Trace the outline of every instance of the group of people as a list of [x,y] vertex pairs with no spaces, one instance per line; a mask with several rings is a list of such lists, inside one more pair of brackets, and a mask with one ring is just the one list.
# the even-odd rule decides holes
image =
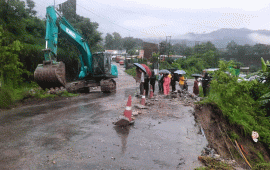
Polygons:
[[155,87],[156,77],[154,71],[151,72],[151,77],[147,76],[149,75],[144,73],[144,72],[137,68],[136,70],[137,74],[137,78],[138,76],[140,80],[135,80],[140,82],[140,95],[144,95],[143,94],[145,90],[145,95],[148,96],[149,90],[149,82],[150,84],[150,89],[152,86],[153,92],[155,91]]
[[179,75],[179,80],[177,75],[176,77],[175,74],[161,74],[160,72],[158,80],[159,84],[159,90],[160,92],[164,92],[164,95],[168,95],[170,91],[170,84],[172,87],[172,91],[175,92],[176,90],[176,81],[179,81],[179,85],[182,90],[186,88],[185,85],[186,85],[184,76],[183,75]]
[[[159,74],[158,79],[159,91],[164,93],[165,96],[169,94],[170,92],[170,86],[172,86],[172,91],[175,92],[176,90],[176,81],[180,82],[179,83],[179,86],[182,90],[185,89],[187,90],[187,85],[185,77],[182,75],[176,76],[173,74]],[[152,86],[153,93],[155,90],[155,84],[157,80],[154,71],[151,72],[151,76],[149,76],[139,69],[138,68],[136,69],[137,75],[137,79],[135,80],[140,82],[140,95],[143,95],[145,91],[145,95],[148,96],[149,90],[149,82],[150,84],[150,89]],[[204,96],[207,96],[209,91],[210,80],[211,80],[208,73],[204,71],[202,77],[202,82],[203,92]],[[198,96],[199,94],[199,82],[198,77],[195,77],[195,79],[193,89],[193,93]]]
[[[204,97],[206,97],[207,96],[209,92],[210,84],[211,79],[209,75],[206,71],[203,71],[202,79],[201,82],[202,80],[202,85]],[[199,82],[198,78],[200,77],[195,77],[195,79],[193,89],[193,93],[198,96],[199,94]]]

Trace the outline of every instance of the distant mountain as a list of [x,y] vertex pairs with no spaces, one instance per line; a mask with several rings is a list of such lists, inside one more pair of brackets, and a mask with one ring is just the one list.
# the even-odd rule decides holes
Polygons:
[[[188,46],[194,46],[196,42],[205,42],[210,41],[218,48],[226,48],[227,44],[231,41],[235,41],[237,44],[242,45],[248,44],[250,45],[254,45],[257,43],[266,44],[270,44],[270,31],[268,30],[252,30],[244,28],[239,29],[223,28],[225,29],[220,29],[209,33],[201,34],[190,33],[173,37],[171,39],[171,43],[175,44],[176,43],[181,43],[185,42]],[[153,43],[157,43],[162,42],[158,39],[144,39],[144,41],[153,42]]]

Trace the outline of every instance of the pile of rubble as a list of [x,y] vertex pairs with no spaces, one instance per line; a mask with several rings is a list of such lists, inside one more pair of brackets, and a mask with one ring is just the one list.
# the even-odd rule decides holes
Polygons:
[[[47,91],[48,94],[60,94],[67,91],[62,85],[59,89],[59,87],[53,88],[51,88],[48,90]],[[38,87],[39,88],[36,88],[29,90],[29,94],[31,95],[35,95],[35,94],[40,92],[41,90],[42,92],[42,88]]]
[[47,92],[47,93],[52,94],[60,94],[66,91],[67,91],[62,85],[59,89],[59,87],[54,88],[50,88]]
[[182,101],[183,101],[185,106],[193,106],[193,103],[196,102],[203,100],[200,98],[202,97],[199,97],[190,92],[186,90],[179,90],[176,92],[171,92],[170,96],[168,97],[173,99],[176,98],[177,98]]
[[199,160],[203,162],[205,161],[202,161],[206,158],[210,158],[215,161],[217,162],[221,162],[229,165],[233,167],[237,167],[237,169],[243,169],[239,167],[238,168],[237,162],[234,160],[228,159],[224,159],[218,154],[217,153],[213,148],[205,147],[204,148],[201,152],[201,156],[198,157]]

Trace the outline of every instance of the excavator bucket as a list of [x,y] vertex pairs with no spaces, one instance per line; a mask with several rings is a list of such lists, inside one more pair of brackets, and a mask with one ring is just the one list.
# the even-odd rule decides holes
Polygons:
[[35,80],[41,88],[46,89],[46,88],[48,89],[57,87],[61,87],[61,86],[65,87],[66,83],[65,72],[65,64],[62,62],[53,63],[53,61],[44,61],[43,64],[39,64],[34,73],[34,78]]

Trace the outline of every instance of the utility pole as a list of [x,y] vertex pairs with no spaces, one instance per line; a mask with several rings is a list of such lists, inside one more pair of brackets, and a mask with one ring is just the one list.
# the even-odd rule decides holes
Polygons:
[[168,58],[169,57],[170,49],[171,36],[166,36],[166,51],[167,49],[167,37],[169,37],[170,38],[169,43]]

